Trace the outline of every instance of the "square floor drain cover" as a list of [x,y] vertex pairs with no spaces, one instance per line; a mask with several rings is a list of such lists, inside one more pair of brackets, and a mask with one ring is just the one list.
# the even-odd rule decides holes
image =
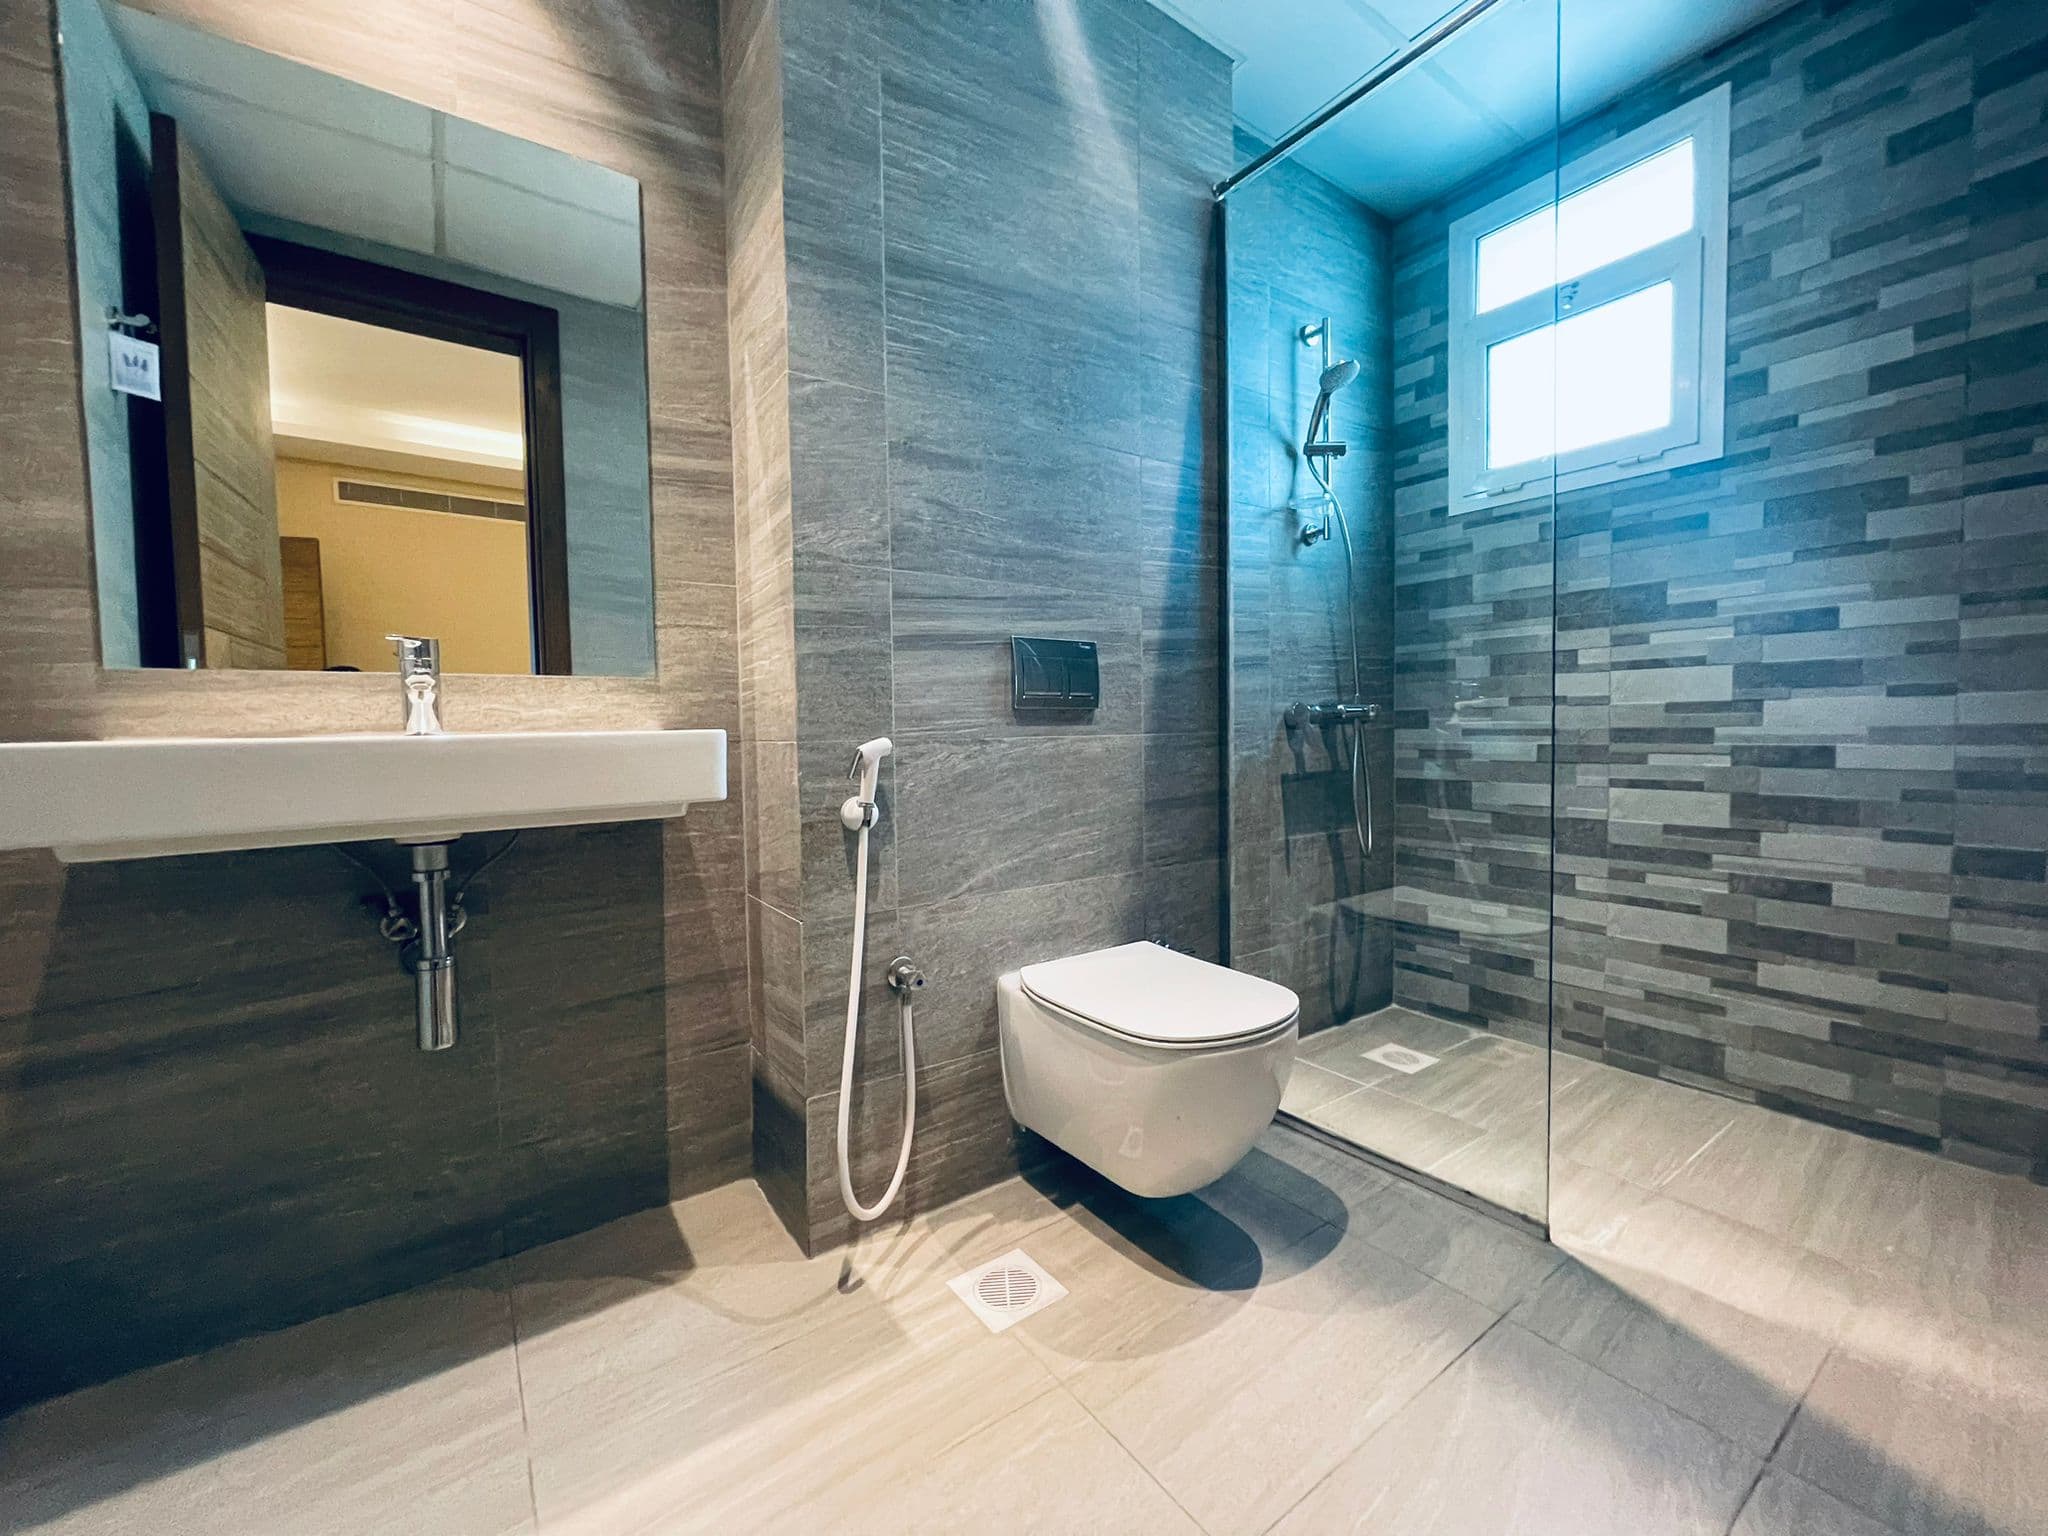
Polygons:
[[1437,1064],[1440,1058],[1426,1054],[1398,1044],[1386,1043],[1364,1053],[1366,1058],[1405,1074],[1413,1074]]
[[980,1266],[948,1282],[950,1288],[991,1331],[999,1333],[1066,1296],[1068,1291],[1020,1249]]

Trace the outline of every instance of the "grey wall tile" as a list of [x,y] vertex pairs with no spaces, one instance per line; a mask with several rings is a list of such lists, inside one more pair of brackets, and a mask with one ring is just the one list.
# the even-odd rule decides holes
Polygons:
[[932,1065],[996,1048],[996,980],[1001,974],[1027,964],[1125,943],[1145,936],[1143,892],[1147,883],[1134,874],[1118,874],[962,898],[905,909],[900,931],[906,949],[918,958],[929,980],[915,1001],[919,1059]]
[[1079,737],[928,741],[897,767],[899,898],[906,907],[955,897],[1134,870],[1142,866],[1142,750],[1140,737]]
[[[1087,0],[1061,28],[1026,7],[826,6],[801,29],[816,0],[785,0],[784,137],[791,337],[792,616],[799,768],[805,1113],[777,1115],[756,1137],[760,1156],[804,1161],[804,1199],[785,1188],[777,1207],[813,1247],[845,1235],[831,1160],[853,891],[852,843],[836,819],[846,754],[868,734],[895,738],[872,855],[870,977],[901,943],[934,978],[920,1001],[932,1120],[920,1119],[911,1204],[959,1193],[1017,1166],[993,1048],[994,977],[1017,959],[1138,937],[1149,902],[1200,943],[1193,903],[1151,896],[1147,836],[1178,888],[1217,859],[1213,781],[1154,787],[1149,835],[1143,730],[1170,718],[1173,749],[1212,765],[1219,754],[1213,659],[1221,630],[1213,569],[1182,580],[1169,561],[1218,559],[1217,465],[1202,403],[1214,394],[1209,184],[1228,167],[1229,63],[1138,0]],[[1010,710],[1008,638],[1018,633],[1093,639],[1100,646],[1104,703],[1089,716],[1021,717]],[[872,983],[865,990],[858,1144],[870,1196],[894,1147],[895,1004]],[[841,181],[847,190],[844,228],[817,226]],[[770,660],[780,587],[765,589]],[[774,671],[764,668],[760,696],[775,702]]]

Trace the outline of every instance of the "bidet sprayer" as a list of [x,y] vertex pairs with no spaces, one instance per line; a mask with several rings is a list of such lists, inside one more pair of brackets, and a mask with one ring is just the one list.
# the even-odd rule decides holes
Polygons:
[[843,803],[841,813],[843,825],[850,831],[873,826],[878,818],[876,799],[881,760],[893,752],[893,743],[888,737],[881,737],[865,742],[857,748],[848,770],[848,780],[858,782],[857,792]]

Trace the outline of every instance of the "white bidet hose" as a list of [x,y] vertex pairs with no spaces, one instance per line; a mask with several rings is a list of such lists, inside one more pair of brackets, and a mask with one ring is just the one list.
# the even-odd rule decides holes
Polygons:
[[860,1222],[873,1221],[885,1213],[898,1196],[907,1171],[914,1131],[916,1106],[913,1010],[910,993],[923,979],[905,960],[891,967],[891,985],[899,998],[905,1100],[901,1142],[895,1171],[884,1193],[874,1205],[865,1207],[854,1193],[849,1149],[851,1109],[864,962],[870,829],[879,817],[876,799],[880,760],[894,750],[889,738],[878,738],[858,748],[849,776],[859,779],[859,793],[844,802],[841,814],[846,829],[857,832],[856,889],[845,1033],[837,1121],[837,1165],[839,1189],[847,1211]]

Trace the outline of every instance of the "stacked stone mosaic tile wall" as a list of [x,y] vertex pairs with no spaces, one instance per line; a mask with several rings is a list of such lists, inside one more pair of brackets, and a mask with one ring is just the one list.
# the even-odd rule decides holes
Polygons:
[[[1734,88],[1726,455],[1717,461],[1513,511],[1452,518],[1445,512],[1445,226],[1498,191],[1499,179],[1406,222],[1395,232],[1400,881],[1541,912],[1544,894],[1550,555],[1556,539],[1556,1029],[1563,1048],[1911,1145],[2048,1179],[2048,884],[2048,128],[2048,11],[2020,0],[1971,5],[1811,1],[1662,79],[1564,136],[1565,159],[1726,80]],[[1462,957],[1404,928],[1396,1000],[1513,1029],[1541,1027],[1544,957],[1533,947],[1467,935]]]

